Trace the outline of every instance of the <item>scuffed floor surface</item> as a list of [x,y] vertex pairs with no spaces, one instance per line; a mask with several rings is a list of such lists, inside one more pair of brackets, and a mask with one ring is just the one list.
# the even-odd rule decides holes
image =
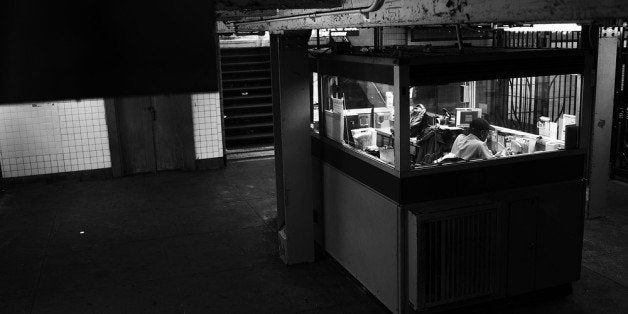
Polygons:
[[[0,201],[0,313],[293,313],[297,312],[328,313],[386,313],[385,309],[353,281],[331,259],[323,258],[313,264],[285,267],[278,258],[275,225],[276,210],[273,159],[232,163],[224,170],[196,172],[168,172],[107,180],[78,182],[33,183],[7,189]],[[559,299],[474,310],[478,312],[516,313],[628,313],[628,292],[626,280],[626,267],[628,213],[624,201],[622,210],[614,211],[612,216],[587,222],[582,280],[575,284],[573,295]],[[628,188],[621,186],[620,190],[627,195]]]

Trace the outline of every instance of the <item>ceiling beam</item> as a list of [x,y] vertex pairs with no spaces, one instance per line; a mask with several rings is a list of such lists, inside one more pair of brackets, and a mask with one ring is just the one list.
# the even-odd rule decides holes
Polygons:
[[[368,27],[414,25],[428,25],[470,23],[551,23],[596,21],[610,19],[623,19],[628,18],[628,7],[625,0],[470,0],[386,0],[382,7],[377,11],[367,14],[350,14],[318,15],[322,10],[283,10],[273,16],[273,20],[265,21],[257,17],[255,22],[236,23],[237,31],[263,31],[280,32],[286,30],[329,28],[352,27]],[[373,0],[366,1],[344,0],[342,8],[350,9],[356,6],[355,2],[369,2]],[[283,16],[296,16],[296,18],[285,20],[276,18]]]
[[304,9],[327,8],[332,8],[340,6],[344,0],[218,0],[215,1],[217,10],[256,10],[279,9]]

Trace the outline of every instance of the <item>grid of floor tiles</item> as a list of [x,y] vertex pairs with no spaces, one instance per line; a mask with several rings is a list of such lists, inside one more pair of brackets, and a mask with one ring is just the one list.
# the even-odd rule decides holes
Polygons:
[[194,136],[196,155],[196,159],[206,159],[223,157],[222,124],[220,102],[220,97],[219,93],[211,93],[207,94],[196,94],[192,95],[192,105],[194,128]]
[[98,98],[91,100],[51,102],[45,103],[6,105],[0,106],[0,164],[3,177],[17,177],[75,171],[79,171],[111,167],[108,137],[103,100]]

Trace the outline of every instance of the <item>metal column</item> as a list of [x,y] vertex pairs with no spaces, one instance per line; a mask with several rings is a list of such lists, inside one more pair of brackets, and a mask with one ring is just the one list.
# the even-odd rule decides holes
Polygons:
[[287,265],[314,261],[313,215],[311,157],[310,120],[310,75],[308,57],[308,42],[311,31],[287,31],[282,34],[271,34],[271,51],[272,73],[274,130],[275,136],[275,165],[277,188],[277,198],[280,256]]
[[603,215],[607,200],[607,185],[610,178],[610,160],[612,131],[613,111],[615,96],[615,83],[620,31],[620,27],[606,27],[601,30],[598,46],[598,57],[597,62],[595,98],[592,139],[591,140],[590,168],[591,174],[589,196],[589,204],[587,214],[589,218]]

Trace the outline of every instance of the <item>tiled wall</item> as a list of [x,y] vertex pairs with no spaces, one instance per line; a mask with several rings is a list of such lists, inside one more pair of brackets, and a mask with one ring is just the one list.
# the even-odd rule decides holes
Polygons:
[[352,46],[361,47],[373,47],[374,45],[374,29],[372,28],[363,28],[359,29],[359,35],[357,36],[351,36],[347,38],[349,42],[350,42]]
[[267,30],[263,36],[256,35],[236,36],[221,36],[219,41],[219,45],[221,49],[245,48],[258,47],[270,47],[270,35]]
[[403,27],[383,27],[382,33],[383,45],[386,46],[402,46],[407,45],[408,40],[407,37],[407,29]]
[[2,171],[2,176],[6,178],[106,168],[111,167],[108,137],[103,99],[53,102],[32,104],[4,105],[0,106],[0,164]]
[[220,102],[220,97],[219,93],[210,93],[208,94],[196,94],[192,95],[192,107],[194,126],[194,136],[196,155],[196,159],[201,159],[218,158],[223,156],[222,125]]
[[[98,169],[111,167],[109,144],[105,116],[104,101],[100,99],[90,100],[50,102],[46,103],[5,105],[0,106],[0,165],[3,178],[17,177]],[[223,156],[220,99],[218,93],[192,95],[192,104],[196,158],[201,159],[218,158]]]
[[[407,45],[408,41],[407,35],[408,33],[407,29],[403,27],[381,27],[382,42],[383,46],[402,46]],[[375,44],[374,35],[375,37],[374,28],[360,28],[358,36],[351,36],[347,38],[352,46],[365,47],[373,47]]]

